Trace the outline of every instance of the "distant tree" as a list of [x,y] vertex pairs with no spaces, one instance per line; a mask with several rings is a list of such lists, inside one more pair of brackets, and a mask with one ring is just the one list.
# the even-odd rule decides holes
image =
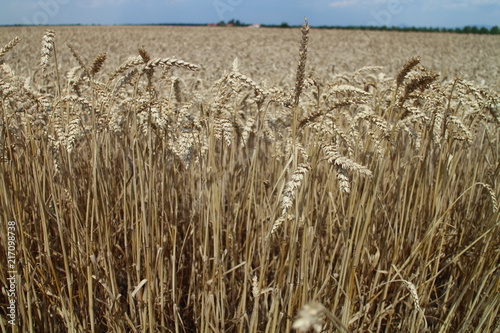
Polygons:
[[287,22],[283,22],[280,26],[282,28],[289,28],[290,27],[288,23]]
[[477,26],[473,26],[471,29],[471,33],[477,34],[479,31],[478,27]]
[[217,26],[226,26],[226,23],[223,21],[219,21],[221,22],[217,23]]
[[483,27],[482,26],[479,30],[479,33],[482,34],[488,34],[489,32],[489,30],[487,28]]
[[500,30],[498,26],[493,26],[490,31],[490,34],[500,34]]
[[243,26],[243,24],[239,21],[241,20],[230,19],[232,20],[228,21],[228,24],[232,24],[234,26]]

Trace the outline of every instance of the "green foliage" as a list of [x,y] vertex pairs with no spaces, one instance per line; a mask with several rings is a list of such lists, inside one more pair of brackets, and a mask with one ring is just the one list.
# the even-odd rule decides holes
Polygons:
[[232,24],[234,26],[247,26],[247,24],[244,24],[239,21],[241,20],[230,19],[232,20],[228,21],[228,24]]

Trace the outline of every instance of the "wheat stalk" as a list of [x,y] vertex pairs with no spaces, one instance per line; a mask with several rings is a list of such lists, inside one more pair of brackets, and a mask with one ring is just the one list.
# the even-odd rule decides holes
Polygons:
[[[53,75],[47,75],[20,55],[40,48],[28,35],[46,28],[23,29],[23,50],[7,53],[14,46],[4,47],[0,67],[0,220],[7,221],[0,230],[0,248],[9,249],[13,239],[4,230],[15,222],[17,267],[17,315],[24,331],[91,331],[170,330],[174,332],[230,332],[243,333],[303,331],[368,332],[397,330],[412,333],[427,331],[494,331],[497,318],[499,244],[498,227],[498,100],[496,88],[460,79],[448,80],[457,64],[443,66],[443,82],[415,60],[409,60],[398,73],[385,73],[365,63],[392,63],[405,51],[394,46],[410,37],[423,53],[432,52],[438,36],[426,36],[330,30],[314,31],[319,47],[312,54],[303,28],[296,82],[287,82],[290,59],[281,55],[293,47],[293,30],[184,27],[107,27],[103,37],[99,27],[64,27],[64,36],[85,34],[85,39],[73,41],[84,54],[98,54],[87,62],[74,51],[57,54],[55,42],[45,73],[65,67],[64,85]],[[176,59],[156,59],[129,40],[137,31],[143,41],[161,51],[168,45],[191,59],[205,59],[204,72],[192,75],[176,68],[195,68]],[[374,39],[361,50],[331,59],[332,39],[355,50],[360,33]],[[108,56],[93,49],[101,40],[114,50],[118,41],[122,54]],[[466,35],[447,36],[448,45],[478,45]],[[249,60],[243,75],[236,60],[227,72],[224,66],[233,60],[235,51]],[[483,71],[491,65],[481,62],[474,67],[478,77],[491,81]],[[494,38],[481,38],[481,49],[498,43]],[[0,279],[7,282],[8,270],[0,270]],[[470,54],[453,54],[466,63]],[[458,73],[473,77],[465,65]],[[0,251],[0,261],[7,262],[7,251]],[[314,72],[307,77],[305,59]],[[198,54],[207,47],[214,54]],[[347,68],[361,68],[352,72],[342,72]],[[356,61],[357,54],[370,55]],[[279,56],[268,56],[273,49]]]

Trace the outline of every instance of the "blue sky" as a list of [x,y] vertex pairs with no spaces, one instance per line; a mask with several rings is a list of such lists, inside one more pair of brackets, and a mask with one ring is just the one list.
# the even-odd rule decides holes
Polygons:
[[500,25],[500,0],[445,0],[441,1],[423,0],[1,0],[0,9],[0,24],[136,24],[159,23],[214,23],[224,20],[237,19],[244,23],[280,24],[286,22],[293,25],[302,23],[303,18],[307,17],[312,26],[325,25],[396,25],[436,27],[462,27],[468,25]]

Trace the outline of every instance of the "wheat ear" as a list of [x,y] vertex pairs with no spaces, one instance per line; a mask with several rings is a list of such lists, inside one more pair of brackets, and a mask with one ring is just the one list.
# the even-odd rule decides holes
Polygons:
[[341,320],[328,310],[320,303],[315,302],[307,304],[302,307],[293,323],[292,328],[299,332],[309,332],[312,328],[314,332],[319,333],[323,331],[323,326],[325,317],[328,319],[338,332],[346,333],[350,332],[348,328],[343,324]]
[[498,201],[495,192],[492,187],[488,184],[479,182],[478,184],[483,186],[488,192],[490,196],[492,202],[493,208],[493,213],[497,213],[499,210]]
[[306,62],[307,58],[307,48],[309,37],[309,31],[310,27],[306,18],[301,30],[302,34],[302,38],[300,46],[299,55],[298,67],[297,68],[294,94],[293,105],[296,106],[298,105],[300,96],[304,85],[305,69]]
[[107,57],[106,53],[100,53],[94,58],[93,63],[90,69],[90,74],[93,76],[99,72],[102,68],[103,64],[105,61]]
[[406,62],[399,72],[396,79],[396,83],[398,87],[401,86],[408,73],[416,66],[420,63],[421,59],[420,57],[413,57]]
[[131,68],[139,65],[144,63],[143,58],[140,56],[132,56],[127,59],[124,63],[114,70],[112,74],[111,74],[108,79],[108,83],[114,79],[124,72]]
[[0,59],[8,52],[18,44],[21,40],[19,37],[15,37],[14,39],[9,42],[6,46],[1,49],[0,50]]
[[51,54],[54,48],[55,34],[54,30],[46,30],[46,32],[44,36],[42,41],[41,60],[40,65],[43,72],[45,72],[49,63],[50,57]]
[[303,180],[305,175],[312,169],[308,164],[304,163],[299,165],[293,174],[290,181],[286,184],[283,195],[281,206],[283,210],[283,216],[292,206],[293,202],[295,198],[296,191],[300,186]]
[[171,67],[171,66],[183,68],[195,71],[200,69],[200,66],[181,60],[173,58],[157,58],[159,59],[152,60],[147,63],[144,68],[144,72],[145,71],[149,70],[155,67],[162,66]]
[[401,107],[408,98],[409,98],[410,94],[417,90],[421,90],[421,91],[425,90],[430,87],[432,83],[438,79],[439,74],[431,71],[429,72],[425,72],[417,74],[417,75],[409,80],[405,87],[404,93],[399,100],[399,104]]
[[66,44],[71,53],[85,73],[86,76],[87,74],[87,77],[90,77],[88,68],[84,61],[76,51],[70,44]]
[[[138,48],[138,52],[143,61],[144,64],[148,64],[151,60],[151,56],[147,50],[143,47]],[[152,88],[152,80],[154,73],[154,67],[150,67],[152,68],[145,69],[144,72],[146,75],[148,82],[148,88]]]

